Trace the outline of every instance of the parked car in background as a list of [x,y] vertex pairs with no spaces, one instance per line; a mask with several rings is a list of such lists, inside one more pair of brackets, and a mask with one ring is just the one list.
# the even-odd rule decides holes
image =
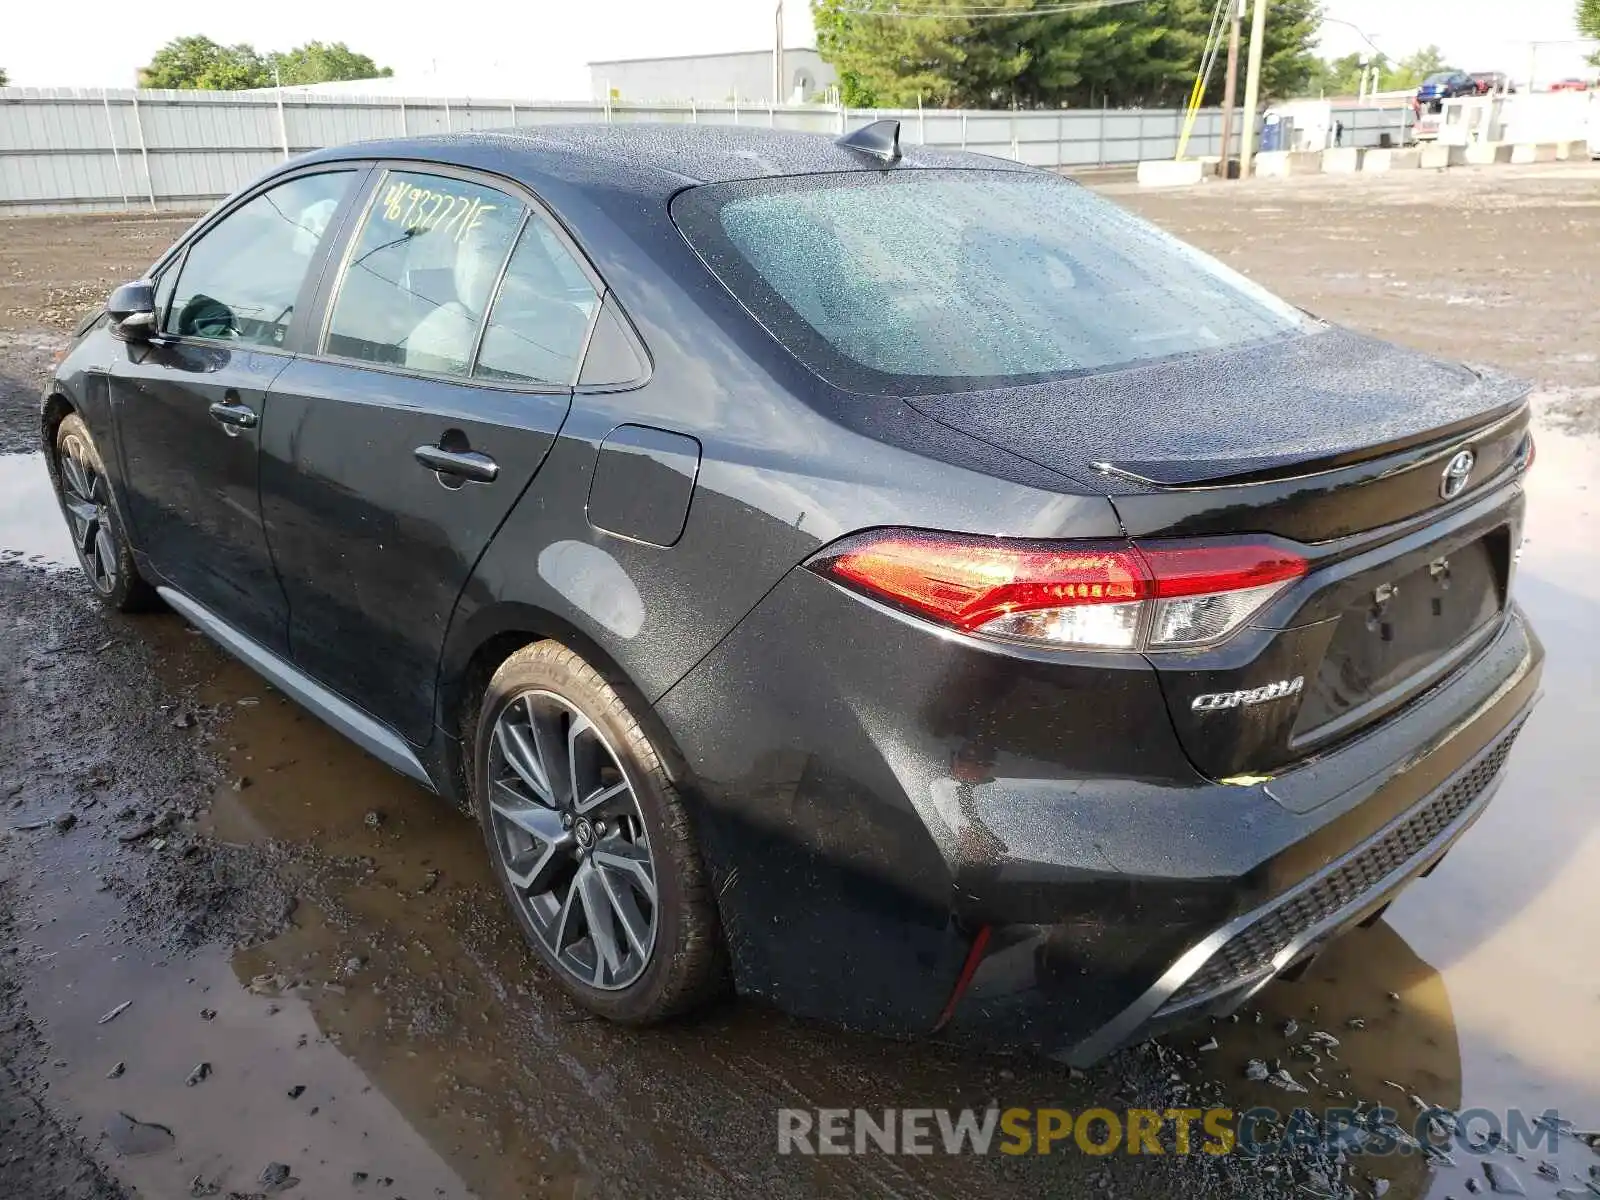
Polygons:
[[1553,83],[1550,87],[1550,92],[1564,92],[1568,91],[1579,92],[1588,91],[1593,86],[1590,81],[1579,78],[1570,78]]
[[1472,76],[1462,71],[1437,72],[1427,77],[1419,87],[1412,105],[1419,116],[1424,113],[1437,113],[1445,100],[1465,96],[1479,94],[1479,89]]
[[898,124],[880,121],[839,140],[764,129],[619,123],[403,139],[324,149],[280,165],[223,203],[80,328],[43,397],[46,459],[90,587],[112,609],[164,603],[380,760],[472,813],[520,933],[576,1001],[614,1021],[641,1025],[690,1009],[728,987],[855,1028],[1022,1047],[1088,1063],[1157,1029],[1233,1010],[1431,869],[1488,804],[1539,689],[1543,653],[1512,595],[1532,448],[1526,385],[1325,324],[1074,182],[1000,159],[900,145]]
[[1469,77],[1474,84],[1478,94],[1511,94],[1517,90],[1505,72],[1489,72],[1472,72]]

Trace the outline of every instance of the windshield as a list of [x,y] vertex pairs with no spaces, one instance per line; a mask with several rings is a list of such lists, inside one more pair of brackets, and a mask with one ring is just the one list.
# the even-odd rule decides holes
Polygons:
[[1442,72],[1428,76],[1424,81],[1422,87],[1444,85],[1456,79],[1455,73],[1451,72]]
[[825,379],[849,390],[907,394],[965,390],[1071,376],[1185,354],[1218,350],[1292,333],[1307,325],[1300,313],[1216,262],[1083,188],[1045,173],[905,169],[892,173],[864,173],[753,180],[691,189],[679,196],[672,210],[685,235],[724,283],[790,351]]

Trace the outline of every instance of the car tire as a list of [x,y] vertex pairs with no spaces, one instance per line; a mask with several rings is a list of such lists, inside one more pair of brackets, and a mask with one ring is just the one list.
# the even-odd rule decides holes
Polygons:
[[148,582],[141,577],[97,447],[80,415],[72,412],[59,423],[50,450],[50,471],[58,500],[69,529],[81,569],[98,599],[109,608],[124,612],[146,611],[160,607],[160,599]]
[[584,659],[556,641],[526,645],[503,662],[487,685],[475,733],[473,797],[493,868],[525,939],[579,1005],[620,1024],[649,1025],[694,1009],[724,989],[727,970],[716,906],[682,798],[626,699]]

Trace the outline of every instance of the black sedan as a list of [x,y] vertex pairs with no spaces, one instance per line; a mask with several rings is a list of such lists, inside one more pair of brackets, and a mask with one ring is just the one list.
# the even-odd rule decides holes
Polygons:
[[580,1003],[619,1022],[659,1021],[732,987],[797,1012],[901,1036],[934,1034],[1091,1060],[1157,1027],[1234,1007],[1425,873],[1484,809],[1539,685],[1542,650],[1510,596],[1532,449],[1524,386],[1323,324],[1070,181],[992,158],[901,147],[884,121],[839,140],[736,128],[589,126],[347,145],[289,162],[223,203],[81,329],[43,399],[46,454],[88,578],[106,604],[132,610],[162,601],[374,755],[474,815],[522,933]]

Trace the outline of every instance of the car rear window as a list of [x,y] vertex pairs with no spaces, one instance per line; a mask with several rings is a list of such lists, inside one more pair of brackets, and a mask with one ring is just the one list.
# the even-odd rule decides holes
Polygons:
[[1219,350],[1292,334],[1308,324],[1299,312],[1219,263],[1075,184],[1042,173],[904,169],[894,172],[761,179],[691,188],[675,200],[672,214],[691,244],[736,297],[800,360],[832,383],[850,390],[898,394],[961,391],[1091,373],[1182,355]]

